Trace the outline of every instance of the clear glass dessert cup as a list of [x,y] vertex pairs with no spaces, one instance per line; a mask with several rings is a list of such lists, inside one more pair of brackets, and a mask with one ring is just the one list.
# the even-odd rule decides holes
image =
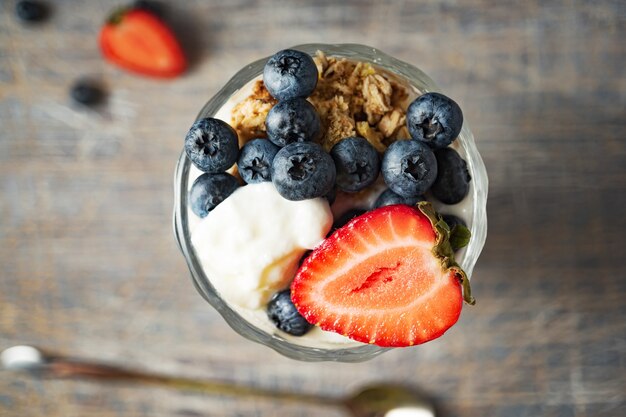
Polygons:
[[[303,361],[325,361],[358,362],[373,358],[388,349],[368,344],[362,344],[329,349],[316,347],[309,347],[294,343],[281,336],[280,331],[268,332],[256,326],[244,318],[223,299],[211,284],[192,245],[187,196],[187,192],[189,188],[191,163],[183,150],[176,166],[175,175],[174,232],[180,249],[186,260],[196,289],[223,317],[236,332],[249,339],[272,348],[284,356]],[[470,184],[470,192],[467,197],[472,203],[467,214],[468,225],[472,236],[468,246],[460,251],[457,255],[460,264],[470,277],[485,242],[487,230],[486,206],[488,187],[488,180],[486,170],[466,120],[458,139],[452,145],[466,161],[472,180]],[[440,90],[433,80],[423,72],[414,66],[391,57],[372,47],[356,44],[303,44],[292,48],[314,55],[319,50],[329,56],[344,57],[348,59],[367,62],[385,71],[395,74],[421,93]],[[198,115],[197,119],[214,116],[219,110],[241,87],[262,74],[265,63],[268,58],[263,58],[244,67],[213,97],[207,102]]]

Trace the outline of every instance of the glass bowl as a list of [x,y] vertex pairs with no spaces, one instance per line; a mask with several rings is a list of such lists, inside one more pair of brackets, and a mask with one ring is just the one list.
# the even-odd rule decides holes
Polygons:
[[[190,214],[187,205],[187,192],[193,179],[189,177],[193,166],[183,150],[176,166],[175,175],[174,232],[180,249],[186,260],[196,289],[223,317],[230,326],[239,334],[253,341],[269,346],[284,356],[303,361],[326,361],[357,362],[370,359],[387,350],[374,345],[360,344],[348,347],[330,348],[308,347],[288,340],[276,331],[272,333],[263,330],[244,318],[227,303],[217,292],[206,275],[191,243]],[[487,230],[486,208],[488,185],[486,169],[475,144],[473,136],[465,120],[459,137],[452,145],[466,161],[472,180],[470,184],[470,194],[465,198],[473,203],[464,210],[472,236],[469,245],[457,254],[458,261],[470,277],[485,242]],[[355,44],[303,44],[292,48],[314,55],[319,49],[327,55],[368,62],[388,72],[394,73],[420,92],[441,91],[434,81],[418,68],[387,55],[372,47]],[[262,74],[267,57],[247,65],[234,75],[226,85],[212,98],[207,102],[198,115],[197,119],[214,116],[218,111],[241,87]]]

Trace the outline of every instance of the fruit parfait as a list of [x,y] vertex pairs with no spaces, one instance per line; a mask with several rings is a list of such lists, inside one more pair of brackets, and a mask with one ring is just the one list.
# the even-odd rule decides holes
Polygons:
[[453,99],[439,92],[433,81],[416,68],[363,45],[310,45],[295,46],[248,65],[233,77],[221,91],[207,103],[185,137],[184,147],[176,171],[174,229],[197,289],[240,335],[271,347],[286,356],[302,360],[363,361],[391,348],[418,345],[439,337],[457,322],[464,304],[474,304],[469,278],[486,238],[487,175],[460,107]]

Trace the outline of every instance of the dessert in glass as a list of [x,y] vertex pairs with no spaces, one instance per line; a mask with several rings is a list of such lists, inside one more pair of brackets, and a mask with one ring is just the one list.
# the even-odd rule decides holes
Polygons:
[[440,336],[457,321],[463,303],[474,304],[468,281],[486,239],[487,174],[468,125],[458,105],[440,92],[434,81],[417,68],[368,46],[352,44],[308,44],[295,46],[245,66],[204,106],[187,136],[175,173],[174,232],[198,291],[239,334],[294,359],[310,361],[325,360],[351,362],[367,360],[390,348],[417,345]]

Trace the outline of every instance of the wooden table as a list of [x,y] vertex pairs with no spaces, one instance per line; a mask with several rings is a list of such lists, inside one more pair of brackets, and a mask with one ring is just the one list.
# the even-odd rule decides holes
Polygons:
[[[411,2],[345,1],[338,6],[329,1],[260,2],[250,1],[172,2],[168,12],[192,53],[192,71],[171,83],[144,79],[120,71],[101,61],[96,41],[99,24],[117,1],[56,0],[48,22],[27,27],[14,20],[12,0],[0,2],[0,348],[24,343],[176,375],[222,379],[261,387],[291,389],[324,394],[341,394],[380,380],[412,384],[438,399],[443,416],[626,416],[626,254],[624,241],[626,196],[626,50],[626,6],[618,1],[486,2]],[[465,309],[459,324],[444,337],[421,347],[396,350],[362,364],[304,363],[289,360],[234,333],[195,291],[171,232],[172,175],[185,133],[203,103],[243,64],[295,44],[314,41],[367,43],[422,68],[460,103],[473,130],[490,175],[489,236],[473,280],[478,306]],[[114,386],[75,381],[44,381],[0,371],[0,416],[223,416],[342,415],[338,412],[258,400],[244,401],[126,385]],[[71,104],[67,88],[81,76],[99,79],[109,91],[107,103],[95,111]]]

